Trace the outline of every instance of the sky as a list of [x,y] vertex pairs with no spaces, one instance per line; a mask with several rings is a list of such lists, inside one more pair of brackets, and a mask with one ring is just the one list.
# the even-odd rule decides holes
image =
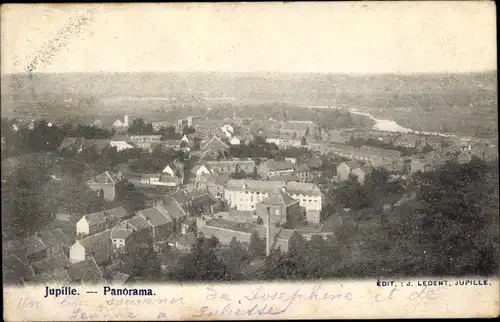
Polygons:
[[347,73],[352,74],[470,72],[496,70],[496,43],[495,6],[493,2],[405,2],[258,3],[178,4],[11,4],[1,6],[1,61],[2,73],[26,72],[156,72],[183,71],[329,73]]

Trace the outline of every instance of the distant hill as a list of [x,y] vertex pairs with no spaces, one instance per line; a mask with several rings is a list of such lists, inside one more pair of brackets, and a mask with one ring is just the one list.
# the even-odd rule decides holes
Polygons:
[[341,94],[361,95],[376,94],[383,95],[387,94],[456,93],[473,91],[478,94],[496,91],[497,77],[495,71],[486,73],[437,75],[369,75],[363,76],[316,74],[285,74],[277,73],[255,74],[205,73],[101,73],[34,74],[30,76],[26,74],[10,74],[2,75],[2,97],[6,99],[14,97],[18,99],[37,99],[54,95],[71,95],[77,93],[82,96],[90,96],[96,99],[115,97],[164,97],[174,95],[186,96],[217,97],[224,95],[239,100],[264,100],[312,102],[333,101]]

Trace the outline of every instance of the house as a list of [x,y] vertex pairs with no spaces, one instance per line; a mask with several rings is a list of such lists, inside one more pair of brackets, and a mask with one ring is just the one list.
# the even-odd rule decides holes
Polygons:
[[161,174],[157,174],[155,173],[153,174],[145,174],[141,175],[141,177],[140,182],[143,184],[152,185],[156,185],[160,180]]
[[52,230],[46,230],[39,233],[38,236],[47,247],[47,256],[51,256],[57,254],[64,254],[65,256],[69,256],[69,248],[73,243],[74,239],[70,236],[62,231],[60,228]]
[[70,267],[71,263],[69,259],[66,255],[62,253],[57,253],[59,254],[54,254],[46,258],[36,262],[31,263],[30,265],[35,275],[44,274],[50,274],[54,272],[59,269],[63,269],[66,270]]
[[180,190],[176,192],[168,195],[163,198],[163,203],[164,205],[169,203],[172,202],[176,203],[181,208],[185,209],[189,206],[190,202],[190,198],[189,197],[184,191]]
[[128,149],[131,149],[135,147],[130,143],[131,141],[129,136],[124,134],[120,134],[122,135],[116,135],[111,138],[109,143],[111,147],[115,147],[116,148],[118,152]]
[[221,139],[214,135],[210,140],[201,147],[201,156],[203,157],[208,156],[212,156],[216,157],[220,154],[225,154],[229,150],[229,146],[221,140]]
[[419,147],[422,143],[423,141],[418,135],[412,134],[402,134],[393,140],[393,145],[397,147],[410,148],[415,148]]
[[100,232],[77,240],[70,248],[70,261],[74,263],[87,260],[92,257],[96,261],[98,265],[108,264],[112,261],[114,254],[114,250],[111,238],[111,229]]
[[[267,230],[265,225],[261,225],[246,223],[237,223],[220,220],[214,220],[207,222],[201,219],[198,222],[198,233],[206,238],[216,237],[222,245],[228,245],[234,237],[239,242],[245,245],[249,245],[252,232],[256,232],[261,239],[267,238]],[[289,247],[289,241],[294,231],[289,229],[271,226],[270,229],[271,249],[280,249],[284,252],[287,252]]]
[[124,252],[126,248],[126,245],[127,241],[134,231],[131,229],[113,228],[111,231],[111,238],[113,247],[116,252]]
[[256,204],[267,198],[271,192],[282,189],[286,184],[285,182],[277,181],[247,180],[237,180],[231,179],[226,184],[224,191],[224,197],[229,207],[241,211],[255,211]]
[[122,207],[115,208],[96,213],[88,214],[84,215],[76,224],[76,230],[77,236],[83,236],[92,235],[110,229],[128,217],[129,217],[129,213]]
[[194,232],[196,229],[196,220],[192,219],[186,219],[188,220],[184,220],[181,224],[181,234],[184,235],[190,232]]
[[241,140],[238,137],[234,136],[229,139],[229,143],[234,146],[236,145],[240,145],[241,144]]
[[230,174],[239,172],[243,172],[248,175],[253,174],[255,169],[255,162],[252,160],[247,160],[234,159],[230,160],[210,161],[205,161],[204,163],[211,171],[211,173],[222,174]]
[[104,148],[110,145],[111,139],[90,139],[75,137],[67,137],[63,139],[63,140],[56,150],[59,151],[67,150],[78,153],[84,150],[93,148],[97,152],[95,153],[101,154]]
[[299,206],[303,209],[305,213],[306,221],[313,224],[319,224],[321,220],[320,215],[322,208],[322,195],[321,191],[317,185],[312,183],[291,182],[287,182],[285,186],[285,191],[293,198],[299,201]]
[[257,171],[261,177],[266,178],[279,175],[290,174],[294,172],[294,166],[291,162],[285,161],[277,161],[272,159],[268,159],[260,164]]
[[472,159],[472,153],[469,151],[462,151],[457,155],[456,160],[458,163],[463,164],[469,163]]
[[486,161],[493,161],[497,159],[498,159],[498,148],[495,146],[484,144],[473,145],[470,152],[475,156],[480,159]]
[[267,180],[270,181],[274,181],[293,182],[301,182],[302,179],[300,177],[293,173],[294,174],[287,174],[269,177]]
[[286,224],[290,225],[291,227],[295,227],[301,216],[301,211],[299,201],[291,197],[286,193],[280,190],[271,193],[269,197],[263,200],[255,206],[257,214],[264,224],[265,225],[269,224],[268,221],[268,214],[270,217],[271,222],[270,225],[279,226]]
[[361,165],[356,161],[346,161],[348,162],[343,162],[337,166],[337,176],[339,181],[345,181],[349,179],[349,176],[354,169],[361,168]]
[[184,169],[185,167],[183,163],[177,160],[175,160],[175,161],[167,165],[162,171],[162,173],[167,174],[173,177],[177,177],[181,179],[182,183],[184,180],[184,175],[185,177]]
[[179,237],[175,243],[176,250],[177,249],[186,252],[190,252],[192,248],[197,242],[197,235],[193,232],[189,232],[180,236]]
[[175,232],[182,231],[182,224],[186,219],[188,215],[187,211],[184,210],[177,202],[173,201],[168,203],[163,205],[163,206],[166,210],[172,219],[173,221],[172,225]]
[[451,145],[451,142],[448,140],[442,137],[438,136],[427,136],[425,140],[426,145],[427,145],[434,150],[438,151],[442,149],[447,146]]
[[193,168],[191,172],[197,179],[197,181],[199,177],[205,175],[209,175],[213,173],[215,173],[207,163],[208,162],[204,161],[203,162],[194,167]]
[[184,134],[181,139],[181,142],[185,143],[183,144],[187,146],[190,144],[190,141],[187,134]]
[[174,220],[166,209],[161,205],[157,205],[153,207],[141,210],[137,212],[137,216],[142,217],[151,227],[152,237],[155,249],[157,248],[158,244],[168,239],[168,238],[174,231]]
[[114,201],[116,197],[116,183],[118,178],[113,176],[106,170],[105,172],[88,181],[87,184],[90,189],[98,192],[100,194],[102,190],[103,198],[109,201]]
[[357,179],[360,184],[364,184],[366,176],[372,172],[373,171],[373,167],[369,166],[362,166],[364,167],[352,169],[351,174],[355,175]]
[[167,128],[173,126],[173,124],[169,122],[163,121],[152,121],[151,123],[154,131],[158,131],[162,128]]
[[223,198],[225,184],[231,179],[229,174],[208,174],[197,177],[196,182],[196,189],[206,189],[210,194],[216,198],[221,199]]
[[128,115],[126,115],[125,114],[124,119],[123,123],[120,119],[118,119],[112,125],[114,130],[118,133],[125,133],[128,131],[129,125],[129,119]]
[[34,235],[29,237],[24,240],[22,244],[20,249],[16,252],[18,255],[17,257],[22,261],[29,264],[30,263],[44,259],[48,257],[49,248],[42,240],[38,234]]
[[289,133],[277,131],[266,131],[261,134],[265,137],[267,143],[272,143],[276,144],[279,148],[298,147],[302,146],[302,136],[298,135],[294,132],[295,133]]
[[180,185],[182,183],[181,178],[177,177],[173,177],[167,174],[143,174],[141,177],[140,181],[142,184],[156,186],[163,186],[176,187]]
[[318,179],[321,173],[322,162],[319,158],[310,159],[306,160],[306,162],[296,165],[294,172],[294,176],[295,175],[300,178],[300,182],[312,182]]
[[160,142],[160,143],[163,147],[167,149],[180,150],[183,141],[174,139],[169,139],[165,140]]
[[[216,199],[215,199],[209,194],[207,190],[202,189],[198,189],[191,192],[189,194],[190,201],[189,206],[190,212],[198,213],[205,214],[212,214],[218,211],[218,206],[220,206]],[[190,213],[191,216],[194,213]]]
[[156,145],[162,144],[161,143],[161,135],[130,135],[130,141],[135,147],[150,151]]
[[101,284],[106,282],[96,260],[92,257],[78,262],[74,262],[68,269],[68,274],[70,278],[73,283],[90,284]]

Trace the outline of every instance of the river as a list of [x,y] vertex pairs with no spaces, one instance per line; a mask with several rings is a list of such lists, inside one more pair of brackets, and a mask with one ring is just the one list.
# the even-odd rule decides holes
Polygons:
[[[417,131],[412,129],[403,127],[392,120],[382,119],[378,119],[374,117],[370,113],[366,112],[361,112],[356,109],[353,108],[348,111],[353,114],[360,115],[367,117],[374,121],[375,123],[372,129],[380,131],[402,133],[411,133],[419,135],[438,136],[453,138],[457,138],[459,135],[451,133],[431,132]],[[463,137],[462,135],[461,139],[468,140],[473,139],[470,137]]]

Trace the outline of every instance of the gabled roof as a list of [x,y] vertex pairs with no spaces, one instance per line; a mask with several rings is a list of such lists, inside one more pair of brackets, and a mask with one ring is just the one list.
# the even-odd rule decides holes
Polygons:
[[198,198],[205,196],[209,196],[209,194],[206,190],[202,189],[198,189],[191,191],[188,195],[188,197],[191,201]]
[[180,204],[181,206],[189,202],[190,200],[190,199],[186,194],[184,191],[181,190],[167,196],[163,199],[167,202],[171,202],[169,201],[173,200]]
[[131,235],[133,231],[130,229],[113,228],[111,231],[111,238],[114,239],[126,239]]
[[210,140],[204,145],[203,146],[201,150],[211,150],[216,149],[214,150],[221,149],[229,149],[229,146],[225,143],[218,137],[214,135],[211,140]]
[[90,250],[90,251],[97,248],[103,243],[110,241],[111,231],[110,229],[104,231],[85,237],[76,241],[78,243],[83,246],[86,250]]
[[52,282],[56,282],[62,284],[69,283],[73,282],[72,281],[68,273],[67,269],[63,268],[58,268],[48,273],[43,273],[31,276],[32,277],[27,278],[27,281],[31,283],[42,283],[47,284]]
[[73,243],[74,239],[70,236],[65,233],[59,228],[57,229],[49,231],[50,230],[48,230],[40,232],[40,238],[46,245],[50,247],[61,246],[65,247],[69,246]]
[[278,191],[276,192],[271,194],[268,198],[264,199],[261,203],[265,205],[281,206],[285,206],[286,207],[295,203],[299,202],[300,201],[294,199],[287,194],[282,191]]
[[116,182],[108,171],[105,171],[87,182],[89,183],[93,183],[108,184],[108,183],[112,184],[116,184]]
[[269,171],[291,170],[295,169],[294,168],[294,166],[291,162],[287,161],[278,161],[271,159],[270,159],[265,162],[265,163],[267,166]]
[[44,250],[47,249],[47,245],[37,236],[32,236],[25,239],[23,245],[24,253],[28,256]]
[[129,219],[125,221],[128,224],[132,227],[137,230],[148,229],[150,228],[150,226],[144,218],[139,216],[135,216],[135,217]]
[[62,253],[52,255],[47,258],[31,263],[33,269],[37,274],[44,273],[48,274],[56,270],[61,268],[65,269],[69,267],[71,263],[67,256]]
[[127,217],[128,216],[128,212],[122,207],[119,207],[115,208],[96,213],[88,214],[84,216],[89,224],[90,225],[95,225],[99,224],[104,223],[107,221],[121,220]]
[[177,220],[183,217],[187,216],[187,213],[183,210],[184,209],[177,204],[178,203],[171,202],[166,204],[165,203],[164,208],[167,210],[171,217]]
[[59,144],[58,150],[61,150],[68,147],[72,147],[75,143],[77,139],[76,137],[67,137],[65,138],[64,138],[60,145]]
[[68,274],[73,282],[99,283],[104,281],[101,271],[93,257],[90,257],[89,259],[72,264],[68,269]]
[[285,188],[286,192],[291,193],[295,193],[316,194],[321,194],[321,191],[317,185],[313,183],[292,182],[287,182]]
[[208,182],[212,182],[219,185],[225,185],[231,178],[229,174],[225,173],[221,174],[211,174],[206,177],[204,181]]
[[205,167],[209,172],[213,173],[213,171],[209,165],[208,165],[207,161],[203,161],[197,165],[196,166],[192,168],[191,173],[195,175],[196,175],[197,171],[202,167]]
[[149,208],[138,211],[137,214],[142,217],[154,227],[161,226],[169,223],[172,222],[172,217],[169,215],[167,210],[161,206],[157,206],[155,207]]

